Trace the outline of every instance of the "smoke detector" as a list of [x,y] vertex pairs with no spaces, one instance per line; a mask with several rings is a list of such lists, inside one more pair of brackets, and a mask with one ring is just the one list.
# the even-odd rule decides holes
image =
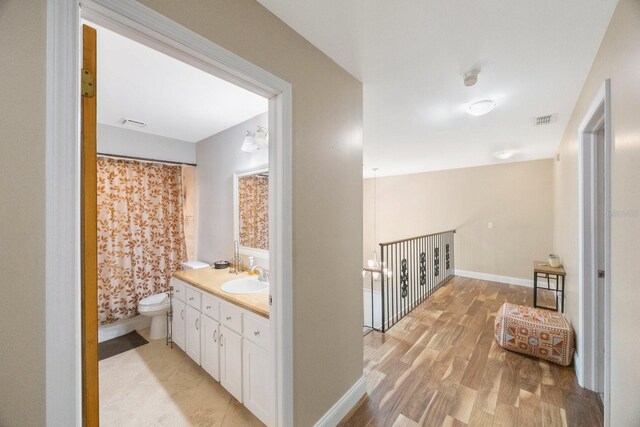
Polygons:
[[473,69],[465,74],[464,77],[464,84],[466,87],[470,87],[475,85],[476,84],[478,79],[478,75],[480,71],[476,69]]
[[123,127],[136,128],[143,128],[147,126],[147,123],[141,121],[123,118],[120,122]]

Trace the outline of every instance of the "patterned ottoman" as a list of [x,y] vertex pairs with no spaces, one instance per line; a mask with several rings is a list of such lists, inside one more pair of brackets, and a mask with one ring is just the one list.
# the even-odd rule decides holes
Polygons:
[[509,303],[504,303],[498,312],[495,321],[495,335],[498,342],[505,349],[545,359],[563,366],[568,366],[572,361],[574,349],[574,333],[571,325],[565,316],[560,312],[549,310],[516,305]]

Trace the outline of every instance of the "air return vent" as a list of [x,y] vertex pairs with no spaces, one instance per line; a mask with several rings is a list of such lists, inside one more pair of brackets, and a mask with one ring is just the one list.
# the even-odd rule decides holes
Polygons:
[[141,121],[123,118],[121,121],[122,126],[132,128],[143,128],[147,126],[147,123]]
[[557,114],[552,114],[550,115],[539,116],[534,119],[534,126],[541,126],[548,125],[557,121]]

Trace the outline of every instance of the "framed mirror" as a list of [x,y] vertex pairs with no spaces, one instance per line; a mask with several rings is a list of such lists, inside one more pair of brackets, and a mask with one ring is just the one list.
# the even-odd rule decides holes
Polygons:
[[240,254],[264,259],[268,258],[269,250],[269,176],[268,165],[262,165],[258,167],[234,172],[234,239],[239,242]]

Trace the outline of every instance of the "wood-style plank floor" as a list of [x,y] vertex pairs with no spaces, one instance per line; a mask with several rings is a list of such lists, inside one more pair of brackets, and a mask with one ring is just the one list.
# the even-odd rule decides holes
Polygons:
[[341,426],[485,426],[489,427],[568,426],[603,426],[603,408],[596,394],[579,386],[572,366],[564,367],[504,350],[496,342],[493,332],[495,313],[504,302],[532,305],[532,289],[460,277],[456,277],[386,333],[371,332],[364,337],[364,369],[366,377],[368,396],[356,410],[342,422]]

